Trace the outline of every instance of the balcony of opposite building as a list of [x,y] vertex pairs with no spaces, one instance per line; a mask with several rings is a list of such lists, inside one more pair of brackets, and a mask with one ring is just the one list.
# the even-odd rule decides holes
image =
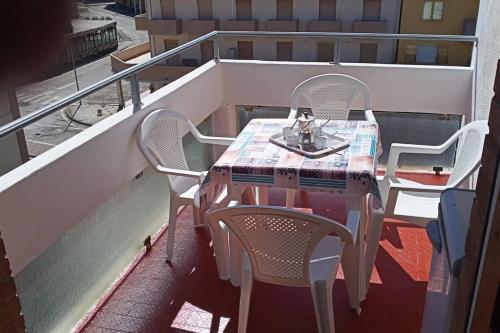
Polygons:
[[354,21],[353,26],[353,32],[358,33],[386,33],[387,31],[387,21]]
[[287,32],[293,32],[298,31],[298,21],[296,20],[288,20],[290,21],[282,20],[271,20],[267,22],[267,26],[266,27],[268,31]]
[[258,30],[258,21],[254,20],[226,20],[228,21],[223,21],[221,24],[221,30],[230,31],[254,31]]
[[342,25],[342,21],[340,20],[337,20],[333,21],[311,21],[309,22],[309,26],[308,28],[310,32],[341,32]]
[[[151,59],[150,48],[150,43],[149,42],[116,52],[111,55],[111,65],[113,73],[117,73],[133,66]],[[142,71],[138,75],[139,80],[144,81],[166,82],[175,80],[183,76],[191,71],[195,68],[194,66],[174,65],[171,64],[167,65],[155,65]]]
[[156,35],[178,35],[182,33],[182,20],[153,19],[149,19],[146,14],[136,15],[135,18],[136,30],[146,30],[150,33]]
[[197,19],[195,20],[184,21],[185,26],[185,30],[190,37],[198,37],[219,29],[219,20],[199,20]]

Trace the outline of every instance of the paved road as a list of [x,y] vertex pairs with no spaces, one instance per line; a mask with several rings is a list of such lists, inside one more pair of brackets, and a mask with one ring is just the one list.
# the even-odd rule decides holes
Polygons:
[[[20,111],[22,115],[32,112],[44,106],[54,102],[76,91],[76,85],[73,70],[40,82],[36,82],[16,89]],[[70,121],[64,113],[63,109],[24,129],[30,154],[37,155],[85,129],[85,126],[74,123],[65,131]],[[101,4],[87,7],[90,16],[109,16],[116,22],[120,38],[119,43],[119,50],[148,41],[147,33],[143,31],[135,31],[134,18],[116,13],[104,9],[105,5]],[[117,94],[115,85],[112,85],[82,100],[82,106],[78,111],[79,115],[84,117],[93,116],[81,113],[97,113],[98,108],[103,111],[103,117],[117,111]],[[109,55],[76,69],[80,88],[88,86],[112,75]],[[125,100],[130,98],[130,89],[128,83],[123,80],[123,88]],[[141,90],[147,89],[147,85],[141,84]],[[76,104],[71,108],[76,110]]]

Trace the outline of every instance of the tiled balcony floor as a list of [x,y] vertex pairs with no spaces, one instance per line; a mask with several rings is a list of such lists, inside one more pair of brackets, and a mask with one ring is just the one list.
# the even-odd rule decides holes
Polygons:
[[[161,236],[150,252],[146,254],[81,331],[88,333],[100,332],[237,332],[239,290],[228,282],[219,280],[208,231],[192,229],[192,209],[186,208],[179,214],[173,265],[169,266],[164,260],[166,233]],[[335,283],[333,294],[336,332],[419,332],[423,310],[432,250],[424,229],[401,221],[386,219],[383,230],[376,262],[376,268],[372,276],[367,298],[362,304],[362,312],[359,317],[350,309],[344,281],[340,275]],[[315,314],[309,288],[280,287],[256,282],[254,290],[249,319],[248,332],[316,332]],[[304,194],[296,202],[296,206],[307,207],[313,202],[316,208],[314,212],[343,222],[345,218],[344,203],[341,198],[323,194]],[[409,175],[405,177],[428,183],[443,184],[447,177]],[[284,205],[284,193],[271,192],[270,204]]]

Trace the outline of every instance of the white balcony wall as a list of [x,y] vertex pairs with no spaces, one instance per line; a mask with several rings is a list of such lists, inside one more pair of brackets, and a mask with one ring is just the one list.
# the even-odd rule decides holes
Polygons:
[[[0,178],[0,226],[13,273],[17,283],[28,327],[33,332],[67,332],[91,305],[117,275],[117,264],[122,269],[136,253],[145,235],[150,234],[166,221],[168,192],[167,182],[147,175],[137,181],[133,178],[148,166],[136,144],[136,129],[141,120],[150,111],[159,107],[182,111],[197,125],[218,108],[222,100],[219,68],[213,63],[208,63],[173,83],[144,98],[144,108],[140,113],[132,114],[131,107],[126,108]],[[194,157],[201,159],[203,154],[196,153]],[[145,190],[152,196],[146,195]]]
[[[298,63],[251,61],[243,62],[227,60],[221,60],[224,99],[229,103],[237,105],[289,106],[292,91],[302,81],[313,76],[328,73],[337,73],[350,75],[358,78],[367,84],[372,96],[374,110],[402,112],[412,112],[457,114],[466,116],[466,119],[471,120],[473,69],[464,67],[389,65],[375,64],[352,64],[332,65],[324,63]],[[354,106],[361,109],[360,102]]]
[[178,19],[187,20],[198,19],[197,2],[197,0],[175,0],[175,6],[176,18]]

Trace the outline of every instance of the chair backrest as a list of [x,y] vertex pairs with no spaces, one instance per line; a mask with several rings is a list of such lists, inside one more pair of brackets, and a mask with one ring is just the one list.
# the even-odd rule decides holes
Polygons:
[[324,74],[305,80],[296,87],[292,94],[292,109],[297,111],[300,98],[302,97],[306,100],[310,107],[314,116],[319,119],[347,120],[352,103],[359,93],[363,98],[365,110],[372,110],[372,104],[371,97],[367,87],[363,82],[351,76],[339,74]]
[[450,138],[454,140],[458,139],[458,143],[455,162],[453,170],[448,181],[448,185],[455,187],[459,185],[473,173],[479,165],[481,160],[485,137],[489,133],[488,121],[482,120],[471,122],[462,128]]
[[254,206],[239,206],[217,210],[209,215],[210,225],[223,221],[242,243],[247,252],[252,264],[252,273],[256,280],[274,284],[289,286],[308,286],[310,282],[309,275],[309,267],[311,256],[318,243],[332,231],[338,234],[344,242],[352,242],[351,232],[344,226],[334,221],[310,214],[306,214],[286,208]]
[[[183,128],[186,122],[184,116],[176,112],[162,109],[151,112],[143,121],[139,128],[138,139],[139,147],[150,164],[154,167],[158,165],[169,168],[188,170],[188,165],[185,156],[182,143]],[[180,176],[168,175],[171,188],[178,193],[182,192],[186,190],[186,180],[194,184],[195,180],[188,180],[184,177]]]

